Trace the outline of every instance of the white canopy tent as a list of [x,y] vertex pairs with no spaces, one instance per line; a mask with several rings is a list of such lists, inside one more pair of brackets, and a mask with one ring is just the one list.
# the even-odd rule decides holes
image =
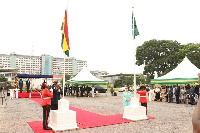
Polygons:
[[69,83],[74,84],[86,85],[87,83],[87,85],[92,84],[99,84],[97,85],[104,84],[108,84],[108,82],[100,79],[94,76],[88,71],[86,67],[84,67],[75,77],[70,80],[69,81],[68,79]]
[[200,68],[199,70],[195,65],[191,63],[187,57],[185,57],[181,63],[174,69],[165,75],[151,80],[151,84],[177,84],[184,83],[182,84],[187,83],[197,83],[198,81],[198,73],[200,72]]

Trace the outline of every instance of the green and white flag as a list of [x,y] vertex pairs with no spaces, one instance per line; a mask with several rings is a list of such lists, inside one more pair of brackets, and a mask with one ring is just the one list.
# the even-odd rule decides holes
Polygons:
[[[132,14],[132,33],[134,40],[136,36],[140,34],[139,33],[136,23],[135,17],[133,17],[133,11]],[[133,21],[134,19],[134,23],[133,25]],[[133,26],[134,24],[134,28]]]

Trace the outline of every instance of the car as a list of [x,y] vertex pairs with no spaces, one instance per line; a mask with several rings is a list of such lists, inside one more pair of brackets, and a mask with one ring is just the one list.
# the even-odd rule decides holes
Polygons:
[[[126,90],[124,89],[127,87],[122,87],[120,88],[119,88],[118,92],[122,92]],[[130,88],[129,86],[129,90],[132,92],[131,86]]]
[[95,89],[94,92],[96,93],[97,90],[98,92],[99,93],[106,93],[107,91],[108,90],[100,86],[96,85],[94,85]]

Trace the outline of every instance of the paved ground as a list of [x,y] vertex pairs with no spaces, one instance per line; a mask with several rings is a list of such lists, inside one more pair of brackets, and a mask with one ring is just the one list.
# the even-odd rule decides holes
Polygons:
[[[192,133],[192,116],[196,105],[179,104],[173,103],[161,102],[157,102],[153,101],[148,103],[148,115],[156,117],[155,119],[139,121],[135,122],[106,126],[93,128],[83,129],[68,131],[64,131],[67,133],[111,133],[123,133],[127,132],[134,133]],[[30,121],[42,121],[42,107],[37,103],[31,100],[22,98],[11,100],[7,99],[6,103],[8,104],[4,107],[0,107],[0,133],[33,133],[33,131],[27,122]],[[101,93],[99,97],[92,98],[90,97],[64,97],[69,100],[71,106],[98,113],[104,115],[123,114],[123,106],[122,93],[118,93],[118,96],[111,96],[110,93],[104,94]]]

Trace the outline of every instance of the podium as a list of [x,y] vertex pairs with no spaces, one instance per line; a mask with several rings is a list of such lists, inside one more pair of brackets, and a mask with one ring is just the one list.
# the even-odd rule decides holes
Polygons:
[[137,97],[132,97],[131,101],[131,105],[129,106],[125,106],[124,109],[123,117],[121,118],[123,118],[136,121],[137,120],[141,120],[148,119],[148,117],[146,115],[146,107],[142,106],[140,106],[139,97],[137,93],[136,96]]
[[72,110],[69,110],[69,101],[65,99],[62,99],[58,101],[58,110],[51,110],[50,113],[50,121],[48,125],[50,127],[55,131],[62,131],[66,130],[80,128],[77,126],[76,119],[76,112]]

